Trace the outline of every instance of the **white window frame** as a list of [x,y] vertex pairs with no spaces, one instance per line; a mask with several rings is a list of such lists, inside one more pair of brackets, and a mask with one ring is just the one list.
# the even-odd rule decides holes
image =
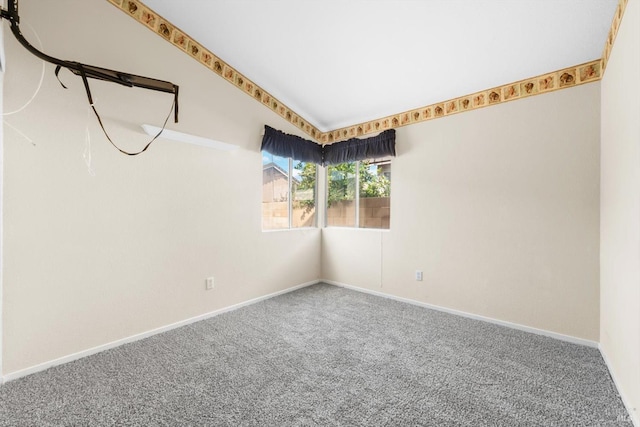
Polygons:
[[[288,195],[287,199],[288,205],[288,224],[287,228],[262,229],[263,232],[273,232],[306,229],[318,228],[319,220],[318,197],[319,193],[318,189],[319,179],[319,173],[320,165],[316,165],[314,198],[315,210],[314,226],[302,227],[293,227],[293,159],[289,157],[288,159]],[[281,155],[276,157],[284,158]],[[261,214],[261,220],[263,220],[262,213]],[[301,162],[305,164],[309,162]]]
[[[325,188],[323,193],[324,197],[322,213],[323,211],[323,221],[322,223],[324,228],[348,228],[370,230],[389,231],[390,227],[386,228],[360,227],[360,171],[361,161],[355,161],[356,165],[355,170],[355,197],[354,195],[355,203],[355,224],[353,227],[347,226],[327,225],[327,214],[329,195],[328,193],[329,189],[328,181],[330,177],[328,173],[328,166],[322,168],[324,171],[324,176],[322,181]],[[318,185],[318,173],[316,170],[316,188]],[[348,164],[352,162],[344,162]]]

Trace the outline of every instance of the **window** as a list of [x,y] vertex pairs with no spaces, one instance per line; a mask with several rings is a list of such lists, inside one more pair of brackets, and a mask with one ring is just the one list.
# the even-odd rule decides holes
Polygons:
[[389,229],[390,223],[390,195],[391,163],[390,156],[382,159],[360,161],[328,166],[327,171],[327,198],[326,221],[327,226],[336,226]]
[[263,230],[287,229],[291,228],[312,227],[316,226],[316,164],[308,163],[277,156],[264,151],[262,153],[263,175],[262,215],[262,226]]
[[327,226],[341,226],[356,227],[356,190],[357,186],[356,179],[357,162],[351,162],[334,165],[327,166],[327,175],[328,179],[327,190],[327,201],[326,220]]

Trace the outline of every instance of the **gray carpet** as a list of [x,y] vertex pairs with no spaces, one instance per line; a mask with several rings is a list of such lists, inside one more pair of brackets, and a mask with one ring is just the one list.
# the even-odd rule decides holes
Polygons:
[[33,375],[0,386],[0,426],[407,426],[632,426],[598,350],[459,317],[324,284],[319,284]]

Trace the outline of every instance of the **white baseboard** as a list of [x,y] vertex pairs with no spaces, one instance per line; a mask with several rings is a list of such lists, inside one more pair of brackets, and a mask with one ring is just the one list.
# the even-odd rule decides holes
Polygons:
[[256,298],[171,324],[95,347],[17,371],[9,373],[0,378],[0,384],[20,378],[59,365],[73,361],[113,348],[203,320],[290,292],[321,282],[341,287],[423,307],[476,320],[479,320],[504,326],[581,345],[597,348],[599,343],[592,341],[513,323],[443,307],[368,289],[328,280],[314,280],[280,291]]
[[168,331],[200,321],[253,304],[284,294],[319,283],[321,280],[314,280],[276,292],[262,296],[246,301],[174,323],[141,333],[88,349],[36,365],[17,371],[9,373],[0,378],[0,384],[10,381],[38,372],[43,371],[51,367],[67,363],[123,345],[129,343],[144,339],[154,335]]
[[328,280],[324,280],[321,282],[341,287],[390,299],[439,311],[472,319],[500,325],[514,329],[545,336],[576,344],[594,348],[598,348],[598,343],[593,341],[536,328],[501,320],[470,313],[427,303],[386,293]]
[[638,412],[632,410],[633,406],[626,397],[621,388],[618,381],[614,371],[606,354],[601,345],[599,345],[598,348],[610,374],[616,388],[626,409],[630,419],[635,427],[640,427],[640,420]]

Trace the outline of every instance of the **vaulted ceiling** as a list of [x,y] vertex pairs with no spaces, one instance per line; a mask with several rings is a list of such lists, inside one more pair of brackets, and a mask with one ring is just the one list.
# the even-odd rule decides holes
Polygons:
[[602,76],[627,0],[276,0],[180,0],[108,0],[220,75],[211,78],[225,78],[321,142],[331,142],[533,95],[598,80]]

